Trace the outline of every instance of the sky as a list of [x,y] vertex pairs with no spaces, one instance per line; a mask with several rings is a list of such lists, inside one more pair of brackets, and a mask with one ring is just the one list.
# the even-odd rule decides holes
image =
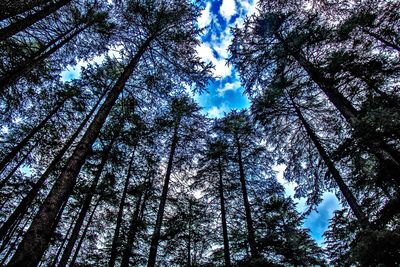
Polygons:
[[[250,103],[249,99],[244,95],[239,76],[232,65],[228,65],[226,61],[229,57],[228,47],[231,42],[232,38],[231,28],[236,26],[240,27],[243,23],[246,16],[253,14],[256,10],[257,0],[207,0],[205,6],[197,22],[200,27],[205,29],[201,37],[201,45],[196,49],[199,55],[205,62],[211,62],[214,66],[213,73],[215,77],[209,84],[207,89],[208,93],[203,93],[199,95],[194,95],[195,99],[203,109],[203,112],[212,118],[220,118],[233,109],[241,109],[249,107]],[[322,235],[327,228],[331,217],[334,211],[340,207],[339,203],[336,197],[333,193],[328,192],[324,194],[322,203],[317,207],[317,211],[311,212],[304,222],[304,226],[310,229],[312,237],[321,245],[323,245],[323,239]],[[80,61],[77,65],[69,68],[61,74],[63,80],[68,81],[78,77],[81,68],[88,64]],[[296,185],[292,183],[288,183],[283,177],[284,165],[274,167],[276,168],[278,180],[285,186],[287,196],[293,196]],[[296,200],[298,212],[304,212],[307,208],[304,199]],[[102,56],[93,60],[99,62],[102,60]]]

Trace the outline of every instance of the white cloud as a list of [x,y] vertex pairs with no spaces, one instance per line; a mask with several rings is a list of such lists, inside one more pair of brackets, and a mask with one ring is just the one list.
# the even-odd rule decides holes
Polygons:
[[235,0],[223,0],[222,4],[220,7],[220,14],[224,17],[227,22],[229,22],[231,17],[235,14],[236,14],[236,5]]
[[221,118],[225,115],[223,114],[229,111],[229,108],[224,104],[223,103],[220,107],[214,106],[208,110],[207,111],[209,117],[214,118]]
[[241,87],[241,84],[239,80],[237,80],[231,83],[225,83],[223,87],[222,88],[218,88],[217,91],[219,95],[219,96],[223,96],[227,91],[235,91]]
[[210,45],[206,43],[203,43],[197,47],[197,52],[200,57],[205,61],[207,62],[211,62],[215,67],[213,71],[214,76],[219,79],[231,75],[232,71],[232,66],[228,66],[226,63],[225,59],[221,58],[222,59],[218,59],[214,56],[213,51],[210,46]]
[[207,2],[205,9],[201,11],[201,15],[198,19],[197,22],[200,28],[203,28],[207,26],[211,23],[212,18],[211,13],[211,2]]

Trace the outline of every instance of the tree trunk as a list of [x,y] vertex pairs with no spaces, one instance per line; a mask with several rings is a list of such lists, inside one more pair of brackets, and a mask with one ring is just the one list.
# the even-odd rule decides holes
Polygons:
[[2,172],[6,166],[6,165],[10,163],[14,158],[30,141],[35,134],[42,130],[45,125],[59,110],[64,104],[67,99],[68,98],[66,98],[61,101],[57,103],[55,108],[40,122],[37,126],[30,130],[29,134],[24,138],[14,147],[11,150],[3,159],[0,163],[0,172]]
[[[307,73],[311,79],[315,82],[324,93],[328,99],[342,115],[353,129],[357,130],[363,124],[358,117],[360,114],[354,107],[351,102],[344,97],[334,86],[334,81],[325,77],[323,73],[318,69],[302,55],[300,51],[294,51],[279,34],[276,34],[277,39],[281,42],[285,49],[300,65]],[[398,183],[400,183],[399,179],[400,167],[400,153],[393,148],[386,144],[384,140],[377,140],[375,137],[375,140],[361,140],[364,146],[368,148],[372,154],[374,154],[380,162],[384,168],[390,169],[393,174],[391,178]],[[363,137],[363,133],[357,133]],[[376,129],[370,129],[375,132],[376,132]]]
[[0,42],[5,40],[14,35],[24,30],[51,14],[55,12],[62,7],[68,4],[72,0],[60,0],[50,4],[44,7],[41,10],[29,15],[24,18],[13,23],[1,29],[0,30]]
[[97,137],[111,110],[123,89],[129,77],[133,72],[140,59],[152,41],[153,36],[150,36],[139,48],[136,54],[125,68],[122,74],[118,79],[101,107],[68,161],[63,171],[58,178],[42,206],[42,208],[34,219],[31,225],[10,262],[8,267],[15,266],[33,267],[37,264],[48,245],[52,234],[50,226],[62,204],[65,199],[68,199],[75,186],[76,180],[81,168],[90,152],[93,144]]
[[27,195],[23,199],[18,206],[3,224],[0,229],[0,239],[4,239],[3,238],[18,218],[22,216],[26,211],[33,201],[51,173],[54,171],[64,155],[73,143],[92,116],[97,109],[101,102],[107,91],[105,91],[101,96],[95,105],[79,126],[75,132],[65,144],[61,150],[57,154],[45,171],[34,185]]
[[86,234],[92,221],[93,217],[98,206],[102,198],[101,196],[100,196],[97,201],[93,208],[93,209],[89,217],[86,225],[79,241],[77,247],[73,256],[71,260],[70,265],[71,267],[75,266],[75,263],[81,247],[86,236]]
[[[70,233],[73,228],[74,223],[78,215],[78,213],[76,213],[73,217],[64,238],[61,244],[60,245],[56,255],[53,260],[51,267],[55,267],[57,265],[58,259],[63,249],[65,243],[68,239],[68,237]],[[63,210],[62,208],[61,210]],[[61,213],[62,215],[62,212]]]
[[292,97],[289,95],[292,105],[296,113],[307,133],[317,149],[320,155],[339,188],[357,219],[361,224],[366,227],[369,223],[366,215],[365,215],[351,191],[345,183],[340,173],[337,169],[335,165],[328,155],[321,143],[318,137],[313,130],[307,121],[304,117],[301,111],[294,101]]
[[150,250],[147,267],[154,267],[156,263],[158,244],[160,237],[161,228],[165,207],[167,196],[170,179],[174,157],[175,152],[178,142],[178,131],[180,120],[178,120],[175,125],[172,140],[169,157],[166,174],[161,197],[155,226],[154,227],[154,231],[152,236]]
[[119,245],[119,235],[123,217],[123,210],[125,205],[125,201],[128,189],[130,179],[133,167],[135,154],[135,149],[134,149],[130,160],[125,181],[123,192],[120,203],[116,222],[116,227],[114,233],[112,244],[112,246],[110,254],[109,267],[114,267],[117,257],[117,253]]
[[362,29],[361,27],[361,31],[377,40],[382,43],[386,46],[391,48],[395,50],[397,50],[398,53],[400,53],[400,46],[396,44],[385,39],[379,35],[363,27]]
[[236,135],[235,139],[238,156],[239,171],[240,177],[241,186],[246,217],[247,226],[248,234],[248,240],[250,248],[251,256],[256,259],[259,255],[257,247],[255,238],[255,234],[253,226],[253,222],[251,214],[251,210],[248,198],[245,175],[244,170],[242,159],[242,156],[241,145],[238,137]]
[[36,146],[37,148],[38,143],[35,143],[26,153],[22,158],[16,165],[0,183],[0,190],[4,189],[3,188],[14,175],[15,173],[25,161],[31,153]]
[[220,206],[221,214],[222,226],[223,234],[224,252],[225,267],[229,267],[231,266],[230,253],[229,243],[227,227],[226,214],[225,203],[223,187],[223,173],[221,159],[219,158],[218,166],[219,172],[219,185],[218,190],[219,188]]
[[121,267],[128,267],[129,265],[129,261],[132,253],[132,249],[135,237],[138,227],[139,216],[141,200],[142,200],[143,192],[141,192],[138,197],[137,199],[134,213],[131,219],[131,223],[130,224],[128,233],[127,240],[122,258],[121,265]]
[[93,181],[89,190],[85,198],[81,209],[78,217],[76,221],[70,237],[67,244],[59,263],[58,266],[61,267],[67,266],[68,261],[75,244],[76,240],[78,239],[80,231],[84,222],[86,215],[90,209],[90,205],[97,187],[99,181],[104,168],[106,164],[109,157],[110,152],[116,139],[117,139],[119,130],[117,132],[113,137],[109,144],[103,152],[102,157]]
[[1,21],[26,12],[34,8],[39,6],[43,6],[52,1],[50,0],[37,0],[23,1],[3,0],[3,1],[0,5],[0,10],[2,10],[2,12],[0,15],[0,21]]
[[17,66],[12,69],[8,71],[1,77],[0,82],[0,95],[3,94],[6,89],[17,82],[20,78],[28,74],[32,70],[36,68],[42,62],[65,45],[82,32],[91,26],[91,24],[86,24],[81,27],[79,27],[74,31],[69,31],[63,36],[58,37],[51,41],[44,47],[38,51],[32,56]]
[[189,213],[188,226],[188,230],[187,255],[187,267],[191,267],[192,260],[191,260],[192,240],[191,241],[192,223],[192,201],[193,200],[189,199]]

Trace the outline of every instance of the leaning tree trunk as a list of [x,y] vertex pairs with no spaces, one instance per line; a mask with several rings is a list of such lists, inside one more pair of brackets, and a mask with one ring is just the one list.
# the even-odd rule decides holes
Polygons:
[[143,193],[141,191],[136,201],[135,211],[134,212],[132,216],[130,224],[128,233],[127,240],[123,254],[121,263],[120,267],[127,267],[129,266],[129,262],[132,252],[133,245],[135,237],[138,227],[139,215]]
[[43,204],[41,209],[34,219],[30,227],[27,231],[16,252],[13,256],[8,266],[21,266],[30,267],[36,266],[49,244],[52,234],[50,226],[56,217],[58,212],[61,207],[63,202],[68,199],[74,188],[78,174],[87,157],[91,153],[92,146],[96,139],[111,110],[123,89],[128,79],[133,72],[140,59],[152,41],[153,37],[151,35],[139,48],[136,54],[125,68],[122,74],[118,79],[90,125],[68,161],[63,171],[58,178],[49,194]]
[[14,167],[0,183],[0,190],[4,189],[3,188],[14,175],[15,173],[21,166],[29,156],[33,150],[37,147],[38,143],[36,142],[25,154],[22,158]]
[[30,15],[26,16],[26,17],[15,22],[1,29],[0,30],[0,42],[5,40],[14,35],[24,30],[51,14],[55,12],[62,7],[68,4],[72,0],[59,0],[48,5],[44,7],[39,11]]
[[[359,113],[354,107],[351,102],[344,97],[334,86],[334,82],[330,79],[326,78],[324,74],[310,62],[298,51],[294,51],[280,35],[276,34],[277,39],[282,43],[285,49],[299,64],[307,73],[309,77],[313,80],[324,93],[330,101],[342,115],[353,129],[355,129],[357,133],[361,137],[363,145],[368,148],[370,152],[376,156],[384,168],[390,169],[393,177],[389,177],[398,183],[400,183],[399,177],[400,169],[400,153],[395,149],[390,146],[383,140],[379,138],[375,138],[370,140],[366,140],[362,137],[364,133],[357,132],[359,125],[365,124],[360,121],[359,117]],[[376,132],[376,129],[370,129],[375,132]]]
[[155,225],[154,227],[154,231],[152,236],[150,250],[147,267],[154,267],[156,262],[157,250],[160,237],[161,228],[165,207],[170,179],[174,157],[175,152],[178,142],[178,131],[180,120],[178,120],[175,124],[172,140],[167,168],[166,175],[164,183],[161,197]]
[[400,46],[395,43],[384,38],[378,34],[375,33],[371,31],[364,27],[362,27],[361,30],[364,33],[372,37],[378,41],[382,43],[386,46],[391,48],[395,50],[397,50],[398,53],[400,53]]
[[106,148],[102,153],[102,157],[93,181],[90,188],[88,193],[84,201],[78,217],[76,221],[70,237],[67,244],[59,263],[58,266],[61,267],[67,266],[67,264],[76,241],[79,237],[79,233],[81,229],[86,216],[90,208],[90,205],[97,187],[99,181],[104,168],[107,162],[109,155],[114,143],[118,136],[118,129],[117,132],[113,137],[109,144]]
[[248,236],[248,240],[250,248],[251,256],[254,258],[258,257],[259,255],[257,247],[255,238],[255,234],[251,212],[250,204],[249,203],[247,190],[246,186],[246,182],[244,170],[242,158],[241,144],[239,139],[236,135],[235,139],[236,147],[238,155],[238,158],[239,170],[241,186],[246,217]]
[[21,14],[33,9],[34,8],[39,6],[43,6],[52,1],[50,0],[35,0],[21,1],[7,0],[3,0],[0,4],[0,10],[2,10],[2,12],[0,15],[0,21],[13,17],[19,14]]
[[86,234],[93,219],[93,217],[98,206],[102,199],[101,195],[96,202],[91,213],[89,217],[86,225],[83,231],[80,239],[77,245],[77,247],[71,260],[70,265],[71,266],[75,266],[75,264],[77,257],[79,254],[79,252],[84,240],[85,240]]
[[[75,221],[79,214],[80,213],[76,213],[71,220],[70,226],[68,228],[67,233],[66,233],[64,238],[58,249],[57,253],[54,258],[51,265],[49,266],[54,267],[57,265],[58,259],[63,249],[64,245],[68,239],[68,237],[73,228],[74,224]],[[62,215],[62,212],[58,213],[60,214],[61,213]],[[63,209],[64,208],[60,209],[63,210]]]
[[53,173],[57,166],[60,162],[62,158],[71,146],[80,133],[92,116],[97,109],[101,102],[107,91],[105,91],[101,96],[95,105],[79,126],[75,132],[65,144],[61,150],[59,151],[45,171],[38,180],[33,186],[29,192],[23,199],[14,211],[2,225],[0,229],[0,240],[6,235],[9,230],[15,223],[20,216],[21,218],[33,201],[51,173]]
[[6,89],[17,82],[20,78],[28,74],[32,70],[36,68],[41,63],[52,55],[82,32],[91,26],[92,24],[88,23],[80,27],[68,31],[63,35],[56,38],[51,41],[41,49],[29,58],[22,62],[17,66],[10,70],[4,73],[0,79],[0,94],[3,94]]
[[320,155],[339,188],[346,200],[354,214],[362,226],[367,227],[369,223],[367,217],[358,204],[356,199],[349,188],[345,183],[340,173],[337,169],[335,165],[322,145],[318,137],[309,124],[303,115],[301,111],[291,96],[289,96],[293,107],[296,113],[307,133],[317,149]]
[[6,165],[10,163],[19,152],[30,142],[34,135],[43,129],[43,128],[46,124],[60,109],[68,98],[63,99],[63,100],[58,102],[55,107],[37,126],[30,130],[30,131],[27,136],[20,141],[17,145],[13,147],[9,153],[4,157],[0,163],[0,172],[2,172],[6,166]]
[[122,222],[123,218],[123,212],[125,204],[128,188],[134,163],[135,153],[135,149],[134,149],[130,160],[128,168],[123,191],[119,207],[114,234],[113,238],[111,251],[110,254],[109,267],[111,267],[115,266],[115,264],[117,257],[117,253],[119,245],[119,235]]
[[228,234],[227,227],[226,214],[225,201],[223,187],[224,189],[223,182],[223,173],[221,159],[219,158],[218,166],[219,172],[219,186],[218,186],[220,201],[221,219],[223,234],[224,252],[224,256],[225,266],[227,267],[231,267],[230,252]]

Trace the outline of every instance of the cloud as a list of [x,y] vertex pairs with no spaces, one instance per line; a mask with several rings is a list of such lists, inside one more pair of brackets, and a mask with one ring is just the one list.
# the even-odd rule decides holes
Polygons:
[[217,91],[219,96],[223,96],[227,91],[234,91],[238,90],[241,86],[241,84],[239,80],[237,80],[235,81],[230,83],[230,82],[224,84],[222,88],[218,88]]
[[223,103],[220,107],[214,106],[207,110],[208,116],[212,118],[221,118],[225,115],[223,114],[229,111],[229,108],[224,104]]
[[232,71],[232,67],[227,65],[225,59],[221,58],[222,59],[217,59],[214,54],[212,49],[209,44],[205,43],[203,43],[197,47],[197,52],[200,57],[205,61],[207,62],[211,62],[215,67],[213,71],[214,77],[215,75],[217,79],[220,79],[231,75]]
[[220,10],[220,13],[229,24],[229,22],[232,16],[236,14],[236,4],[235,0],[223,0],[219,12]]
[[203,28],[207,26],[211,23],[212,19],[211,12],[211,2],[207,2],[205,9],[201,11],[201,14],[197,21],[198,24],[200,28]]

